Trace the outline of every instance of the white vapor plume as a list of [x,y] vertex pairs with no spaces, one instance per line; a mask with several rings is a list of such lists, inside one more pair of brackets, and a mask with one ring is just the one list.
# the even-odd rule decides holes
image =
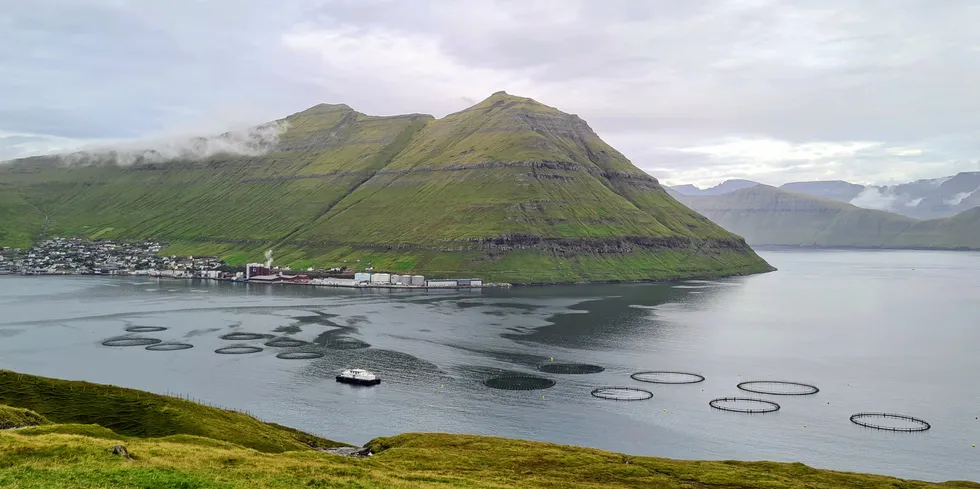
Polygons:
[[69,154],[57,155],[68,165],[78,165],[112,163],[121,166],[126,166],[139,163],[159,163],[176,160],[197,161],[221,154],[248,156],[258,156],[269,152],[278,144],[280,136],[288,127],[288,123],[282,120],[251,127],[246,129],[229,131],[216,136],[206,137],[181,137],[152,139],[120,143],[88,148]]
[[980,190],[980,188],[978,188],[973,191],[959,193],[944,201],[944,203],[948,205],[957,206],[961,204],[963,200],[964,200]]
[[273,251],[272,249],[268,249],[265,253],[264,255],[266,259],[265,265],[267,269],[268,268],[271,269],[273,260]]
[[887,211],[893,210],[900,197],[887,188],[882,188],[869,186],[849,202],[849,203],[858,207]]

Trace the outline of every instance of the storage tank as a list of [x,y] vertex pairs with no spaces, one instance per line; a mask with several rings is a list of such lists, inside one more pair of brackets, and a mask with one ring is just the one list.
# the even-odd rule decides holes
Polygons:
[[407,275],[399,275],[397,279],[393,279],[393,283],[394,282],[401,285],[410,285],[411,283],[411,276]]
[[390,284],[397,284],[401,278],[401,275],[396,274],[392,274],[390,277]]
[[472,279],[470,282],[471,287],[482,287],[483,283],[482,279]]
[[389,284],[392,276],[388,273],[375,273],[377,274],[372,274],[371,279],[371,283]]
[[426,282],[428,287],[455,287],[458,285],[456,280],[448,279],[438,279],[434,280],[429,280]]
[[367,282],[371,281],[371,278],[372,274],[368,273],[360,272],[362,273],[355,273],[354,276],[354,280],[358,282]]
[[420,275],[413,275],[415,276],[411,276],[411,280],[410,281],[411,285],[424,286],[425,284],[425,280],[424,276]]

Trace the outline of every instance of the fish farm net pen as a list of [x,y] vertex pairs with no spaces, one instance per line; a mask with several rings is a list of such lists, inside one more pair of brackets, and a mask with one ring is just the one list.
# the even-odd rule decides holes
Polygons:
[[219,354],[246,354],[257,353],[263,351],[263,348],[259,347],[242,345],[240,346],[232,346],[219,348],[213,351]]
[[[751,414],[761,414],[774,412],[780,410],[780,405],[771,401],[761,399],[737,397],[727,397],[714,399],[708,403],[712,408],[724,411]],[[750,406],[762,406],[760,407],[748,407]]]
[[157,326],[130,326],[125,328],[125,331],[135,333],[140,333],[159,332],[167,330],[169,328]]
[[194,345],[186,343],[159,343],[157,344],[149,345],[144,349],[151,351],[176,351],[189,349],[193,348]]
[[795,396],[812,395],[819,392],[819,388],[813,385],[804,383],[789,381],[748,381],[737,384],[737,388],[744,391],[758,394],[775,395]]
[[639,401],[651,399],[653,397],[653,393],[647,390],[629,387],[602,387],[591,390],[591,395],[597,398],[618,401]]
[[321,358],[325,356],[322,352],[283,352],[276,355],[277,358],[282,359],[293,360],[314,359]]
[[298,347],[307,345],[308,343],[305,341],[289,338],[276,338],[264,343],[264,346],[270,347],[287,348]]
[[[920,432],[929,430],[931,427],[930,423],[920,418],[907,415],[888,413],[878,413],[867,412],[853,414],[850,418],[851,422],[860,426],[873,429],[896,432]],[[891,426],[887,424],[873,422],[877,419],[880,420],[893,420],[911,424],[908,426]]]
[[134,337],[124,337],[122,338],[117,338],[105,340],[101,343],[103,346],[116,347],[122,347],[145,346],[157,344],[162,342],[162,340],[154,338]]
[[669,371],[644,371],[635,373],[630,376],[633,380],[647,383],[666,384],[693,384],[703,382],[705,377],[696,373]]
[[243,341],[265,339],[269,336],[268,335],[255,333],[235,332],[237,333],[229,333],[218,337],[223,340],[238,341]]

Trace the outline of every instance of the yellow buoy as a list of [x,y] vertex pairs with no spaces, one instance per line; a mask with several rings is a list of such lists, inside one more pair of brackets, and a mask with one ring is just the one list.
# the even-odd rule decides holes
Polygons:
[[550,361],[554,361],[554,357],[550,357]]

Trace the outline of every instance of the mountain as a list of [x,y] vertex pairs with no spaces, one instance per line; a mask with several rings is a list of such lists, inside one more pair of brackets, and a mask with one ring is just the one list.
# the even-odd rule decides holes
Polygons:
[[[492,281],[531,283],[668,279],[754,273],[772,269],[740,239],[672,199],[660,184],[599,138],[583,119],[529,99],[498,92],[475,106],[439,119],[417,114],[388,117],[366,116],[344,105],[319,105],[263,127],[286,127],[269,151],[235,155],[219,151],[198,160],[180,152],[176,160],[160,162],[157,153],[138,154],[130,166],[111,163],[109,155],[33,158],[0,165],[0,184],[11,191],[12,207],[37,209],[32,220],[3,220],[10,236],[37,235],[46,214],[48,234],[115,239],[155,239],[169,243],[166,253],[189,255],[219,255],[235,265],[259,259],[267,249],[275,250],[276,263],[294,268],[348,266],[443,277],[477,276]],[[211,151],[203,140],[193,154]]]
[[836,181],[817,181],[795,182],[787,183],[779,187],[784,190],[792,192],[825,198],[842,202],[849,202],[855,198],[865,190],[865,186],[838,180]]
[[754,187],[760,183],[748,180],[736,179],[725,181],[715,186],[706,189],[702,189],[690,184],[671,187],[671,189],[683,195],[695,196],[706,195],[722,195],[739,189]]
[[[843,181],[807,181],[786,183],[778,188],[786,191],[848,203],[862,208],[886,211],[918,219],[932,219],[950,217],[970,209],[980,206],[980,172],[963,172],[951,177],[928,179],[888,186],[866,186]],[[703,190],[690,184],[670,187],[672,191],[684,196],[719,196],[759,184],[746,180],[729,180],[717,186]]]
[[888,212],[866,209],[828,199],[790,192],[769,186],[760,185],[719,196],[676,196],[683,202],[723,227],[742,236],[752,245],[776,245],[830,247],[968,249],[980,249],[980,209],[974,209],[949,218],[922,221]]

